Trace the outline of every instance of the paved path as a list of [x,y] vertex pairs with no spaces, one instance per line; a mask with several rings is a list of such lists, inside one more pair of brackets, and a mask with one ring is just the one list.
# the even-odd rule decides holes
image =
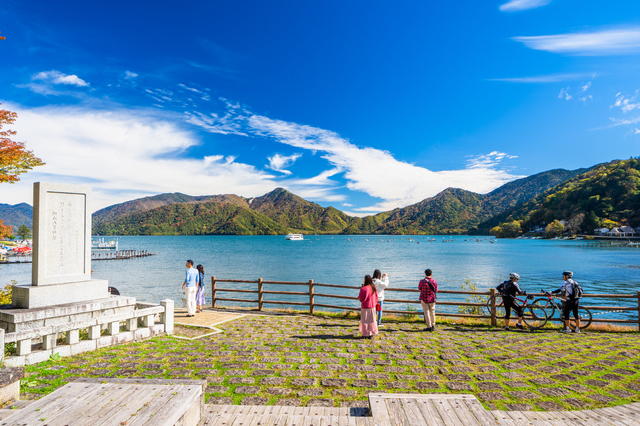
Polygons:
[[107,348],[29,367],[27,374],[35,386],[22,388],[29,393],[22,398],[35,398],[51,392],[73,377],[133,377],[188,379],[207,379],[206,403],[223,405],[259,405],[347,407],[368,407],[368,394],[382,392],[432,394],[473,394],[487,409],[524,412],[541,410],[553,412],[613,407],[640,401],[640,340],[637,333],[584,333],[580,335],[564,335],[554,331],[532,333],[479,327],[438,325],[435,333],[426,333],[422,323],[387,323],[378,337],[372,340],[360,340],[357,319],[330,318],[304,315],[282,317],[249,315],[215,326],[224,332],[194,340],[182,340],[165,335],[146,341]]
[[208,327],[210,328],[220,324],[240,318],[245,315],[239,314],[224,313],[218,311],[206,310],[206,309],[201,312],[196,314],[195,317],[187,317],[187,309],[176,309],[174,313],[174,320],[176,324],[195,326]]

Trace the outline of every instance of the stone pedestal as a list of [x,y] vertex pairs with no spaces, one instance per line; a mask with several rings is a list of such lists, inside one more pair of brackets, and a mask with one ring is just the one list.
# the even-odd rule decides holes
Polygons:
[[[136,307],[136,297],[118,296],[112,296],[107,298],[89,301],[73,303],[67,303],[37,308],[26,309],[14,308],[0,310],[0,327],[8,333],[26,331],[46,326],[76,322],[134,311]],[[56,286],[44,286],[44,288],[50,288]]]
[[109,297],[108,286],[108,280],[92,280],[88,281],[35,286],[31,285],[17,285],[12,287],[12,305],[18,308],[31,309],[35,309],[59,304],[83,302]]

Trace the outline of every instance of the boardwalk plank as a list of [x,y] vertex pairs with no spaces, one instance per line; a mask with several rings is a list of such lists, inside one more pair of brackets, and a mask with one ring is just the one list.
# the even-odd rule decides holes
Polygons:
[[491,413],[492,414],[496,417],[498,425],[499,424],[505,426],[518,426],[518,425],[507,413],[507,412],[495,410],[492,410]]
[[408,420],[411,425],[422,425],[429,424],[422,414],[417,404],[418,404],[415,398],[409,398],[401,400],[405,414]]
[[452,408],[446,399],[432,399],[431,402],[440,415],[444,421],[446,425],[457,426],[464,426],[462,422]]
[[498,426],[495,416],[484,408],[476,398],[471,398],[462,400],[464,403],[482,426]]
[[416,399],[417,405],[424,419],[431,424],[438,426],[446,426],[445,421],[440,415],[438,411],[434,405],[432,399],[422,399],[420,400]]
[[458,417],[464,425],[475,426],[482,426],[480,422],[476,418],[465,403],[464,400],[453,399],[446,401],[451,407],[453,411]]
[[392,399],[385,399],[384,402],[386,406],[388,415],[392,426],[411,426],[406,415],[402,406],[401,399],[394,398]]
[[376,421],[376,426],[392,426],[388,411],[384,399],[378,397],[379,393],[374,396],[370,395],[369,399],[370,401],[370,406],[372,414]]

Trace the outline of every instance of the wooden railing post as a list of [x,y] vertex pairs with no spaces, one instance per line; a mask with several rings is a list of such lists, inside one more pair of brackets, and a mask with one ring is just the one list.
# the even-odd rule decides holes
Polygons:
[[260,278],[258,280],[258,310],[261,311],[263,310],[263,280],[264,279]]
[[313,279],[309,279],[309,308],[310,314],[314,314],[314,307],[315,303],[314,294],[314,283]]
[[490,314],[491,318],[491,326],[495,327],[497,326],[496,305],[496,289],[491,287],[490,292],[491,310]]
[[216,278],[217,277],[213,276],[211,278],[212,285],[212,308],[216,308]]

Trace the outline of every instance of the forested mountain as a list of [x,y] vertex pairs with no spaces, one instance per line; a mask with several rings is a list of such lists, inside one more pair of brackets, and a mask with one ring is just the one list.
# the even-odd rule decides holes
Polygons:
[[280,188],[260,197],[247,199],[234,195],[193,197],[183,194],[164,194],[132,201],[102,209],[94,214],[94,233],[105,234],[140,235],[265,234],[285,234],[289,232],[299,232],[309,234],[464,234],[481,222],[506,209],[541,193],[553,186],[583,171],[552,170],[511,182],[485,195],[454,188],[449,188],[437,195],[410,206],[362,218],[349,216],[333,207],[323,207]]
[[103,235],[207,235],[211,234],[230,235],[270,235],[285,234],[290,231],[282,225],[246,207],[230,202],[207,201],[197,202],[175,203],[144,211],[136,211],[132,213],[119,216],[114,220],[93,225],[93,233]]
[[525,231],[536,225],[545,225],[557,220],[570,221],[580,215],[578,227],[583,231],[590,231],[597,227],[605,224],[609,226],[621,225],[640,226],[640,159],[630,159],[598,165],[584,173],[572,178],[526,202],[511,208],[480,224],[477,228],[482,232],[487,232],[498,225],[519,220],[522,230]]
[[25,225],[31,228],[33,221],[33,208],[29,204],[23,203],[13,205],[0,203],[0,220],[4,220],[4,225],[11,226],[15,233],[21,225]]
[[223,202],[227,202],[245,207],[248,206],[244,199],[235,195],[194,196],[190,196],[182,193],[167,193],[134,200],[104,208],[94,213],[92,217],[92,221],[94,225],[113,220],[123,215],[151,210],[163,206],[179,203],[191,203],[211,201]]

